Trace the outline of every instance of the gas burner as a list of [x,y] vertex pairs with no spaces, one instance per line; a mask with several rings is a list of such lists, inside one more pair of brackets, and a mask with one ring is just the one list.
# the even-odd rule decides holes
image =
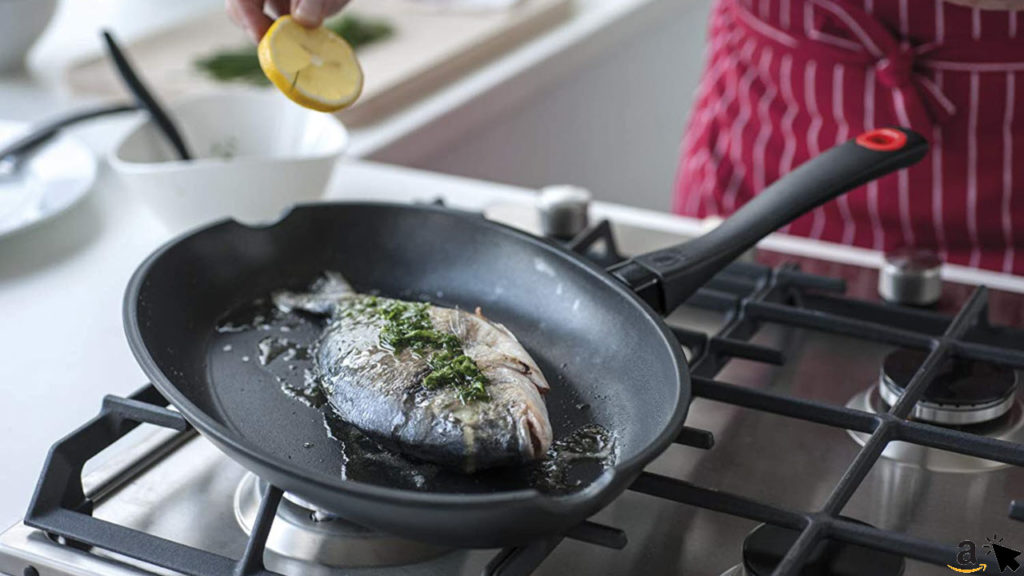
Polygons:
[[[912,415],[915,420],[943,425],[955,426],[972,425],[992,421],[1006,414],[1015,404],[1017,384],[1017,375],[1013,370],[985,362],[962,359],[948,359],[943,365],[914,408]],[[928,352],[912,349],[902,349],[889,353],[884,360],[877,389],[883,401],[890,406],[896,403],[914,375],[927,357]]]
[[[900,441],[895,441],[888,444],[882,454],[884,458],[921,467],[928,470],[939,472],[971,472],[991,470],[1007,467],[1008,464]],[[1024,442],[1024,408],[1019,400],[1013,400],[1008,412],[998,418],[977,424],[950,427],[977,435],[1019,444]],[[874,387],[856,395],[845,405],[850,408],[869,413],[879,413],[887,411],[891,406],[881,398],[878,387]],[[866,433],[850,430],[848,432],[862,447],[870,436]]]
[[[1017,376],[1015,371],[988,363],[962,359],[950,359],[945,362],[913,410],[912,419],[1015,443],[1024,442],[1024,408],[1016,396]],[[856,395],[847,403],[847,407],[870,413],[888,412],[927,357],[927,352],[910,349],[901,349],[890,353],[884,359],[877,385]],[[882,454],[885,458],[939,472],[968,472],[989,470],[1006,467],[1004,463],[899,441],[888,443]],[[862,446],[867,442],[868,434],[851,430],[849,434]]]
[[[827,540],[819,543],[800,572],[800,576],[837,576],[871,574],[875,576],[900,576],[904,570],[904,561],[902,557],[862,546]],[[723,576],[770,576],[799,536],[799,531],[763,523],[748,534],[743,543],[743,563],[727,571]],[[865,524],[855,520],[847,519],[860,524]]]
[[[348,522],[331,513],[318,509],[296,496],[285,493],[281,501],[265,547],[286,562],[295,561],[338,568],[397,566],[416,563],[436,557],[448,551],[448,549],[386,535]],[[235,495],[235,517],[246,534],[250,533],[267,483],[249,472],[240,482]]]

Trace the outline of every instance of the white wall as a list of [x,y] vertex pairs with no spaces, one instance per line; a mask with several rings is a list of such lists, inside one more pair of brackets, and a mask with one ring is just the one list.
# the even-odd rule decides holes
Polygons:
[[403,162],[421,168],[532,187],[556,183],[573,183],[590,188],[597,198],[661,210],[669,210],[682,133],[703,62],[706,22],[710,0],[680,1],[671,18],[657,21],[620,42],[616,47],[588,57],[549,87],[482,123],[456,141],[424,152],[417,158],[389,158],[385,152],[379,159]]

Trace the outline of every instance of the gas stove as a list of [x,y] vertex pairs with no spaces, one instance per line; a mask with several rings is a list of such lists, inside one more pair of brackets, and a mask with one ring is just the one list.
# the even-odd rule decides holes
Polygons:
[[[200,436],[148,385],[126,398],[106,397],[99,415],[54,445],[25,520],[0,533],[0,572],[16,575],[282,574],[286,575],[619,574],[735,576],[854,574],[919,576],[988,566],[987,574],[1013,566],[1013,552],[1024,545],[1024,415],[1017,370],[1024,367],[1024,294],[948,282],[938,287],[938,301],[929,308],[881,302],[878,270],[761,250],[728,267],[668,320],[690,360],[695,395],[683,434],[623,495],[589,521],[561,537],[500,550],[452,550],[374,532],[272,489]],[[555,230],[568,247],[607,265],[621,259],[620,252],[643,252],[681,240],[675,235],[603,220],[592,227]],[[585,218],[541,218],[520,206],[486,211],[488,216],[530,229],[539,222],[585,222]]]

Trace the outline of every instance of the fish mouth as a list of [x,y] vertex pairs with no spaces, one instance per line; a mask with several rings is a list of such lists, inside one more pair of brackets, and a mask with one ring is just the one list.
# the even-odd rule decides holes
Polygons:
[[530,429],[530,433],[531,446],[533,450],[531,457],[536,458],[546,453],[551,443],[549,438],[546,442],[541,435],[541,424],[538,422],[536,417],[531,415],[528,419]]
[[538,459],[547,453],[552,441],[553,433],[547,421],[528,409],[524,409],[517,421],[518,434],[520,441],[520,448],[527,460]]

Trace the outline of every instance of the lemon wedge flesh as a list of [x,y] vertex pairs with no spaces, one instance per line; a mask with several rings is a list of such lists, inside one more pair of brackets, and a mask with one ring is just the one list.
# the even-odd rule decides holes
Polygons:
[[268,79],[289,98],[302,106],[324,112],[332,112],[348,107],[358,99],[363,89],[363,72],[351,46],[338,35],[324,27],[306,28],[286,14],[275,21],[259,43],[258,54],[261,67]]

